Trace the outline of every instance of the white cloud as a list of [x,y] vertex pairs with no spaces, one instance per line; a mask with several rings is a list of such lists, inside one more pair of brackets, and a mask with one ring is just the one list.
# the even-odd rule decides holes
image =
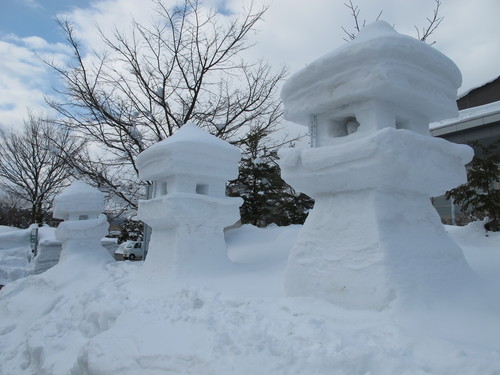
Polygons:
[[[287,64],[292,74],[315,59],[345,43],[341,26],[353,31],[353,19],[343,1],[319,0],[310,1],[290,0],[274,0],[265,18],[265,22],[258,25],[260,31],[256,36],[258,44],[252,51],[255,55],[263,57],[275,64]],[[497,62],[500,58],[500,44],[497,39],[500,34],[500,24],[497,19],[500,12],[500,2],[496,0],[478,0],[474,2],[467,0],[443,0],[440,12],[444,19],[431,40],[438,42],[433,46],[453,59],[462,71],[464,83],[461,92],[497,77],[500,73]],[[431,17],[435,4],[434,0],[387,0],[375,2],[371,0],[358,0],[360,12],[360,20],[373,21],[382,9],[382,19],[395,26],[398,32],[416,37],[415,25],[421,28],[427,24],[426,17]],[[236,10],[243,0],[229,0]]]
[[[345,43],[342,39],[345,35],[340,27],[352,29],[353,21],[343,1],[321,0],[272,0],[263,22],[257,25],[258,32],[251,36],[258,43],[244,55],[249,60],[265,59],[275,66],[288,65],[291,74],[320,56]],[[500,24],[497,20],[500,9],[499,0],[443,0],[441,12],[445,19],[435,33],[436,47],[454,60],[462,71],[464,83],[461,92],[499,76],[498,62],[500,55],[500,45],[497,40],[500,30]],[[0,41],[0,84],[2,88],[0,95],[0,124],[16,122],[26,110],[26,106],[35,107],[42,104],[43,93],[49,93],[50,73],[33,52],[42,53],[61,61],[65,59],[68,52],[67,47],[61,44],[51,44],[37,36],[22,39],[11,36]],[[116,27],[120,31],[129,30],[131,19],[147,24],[155,17],[155,4],[151,1],[123,0],[103,0],[92,2],[87,9],[77,9],[67,14],[76,26],[76,35],[87,47],[99,50],[103,45],[96,26],[99,25],[105,34],[111,35]],[[377,2],[370,0],[358,0],[361,20],[373,21],[382,9],[382,18],[394,25],[399,32],[416,36],[414,25],[423,26],[426,22],[426,17],[431,16],[435,4],[434,0],[381,0]],[[246,0],[205,0],[210,4],[237,14],[250,3]],[[268,4],[270,0],[255,0],[256,6]],[[177,0],[167,0],[171,4]],[[35,4],[34,0],[26,0]]]
[[[263,22],[257,25],[258,32],[254,36],[257,45],[247,53],[246,58],[251,59],[264,58],[276,66],[287,65],[292,73],[327,52],[343,44],[345,35],[341,26],[353,31],[353,19],[343,1],[321,0],[273,0]],[[435,47],[451,57],[461,69],[464,77],[464,90],[496,77],[500,72],[496,67],[500,51],[500,46],[496,39],[500,32],[500,24],[496,19],[500,11],[500,2],[496,0],[479,0],[472,2],[468,0],[442,0],[441,12],[444,19],[434,35]],[[139,22],[149,23],[155,14],[154,2],[130,0],[104,0],[92,4],[90,8],[74,10],[70,15],[77,27],[78,34],[91,47],[103,46],[96,27],[97,23],[107,35],[111,35],[114,29],[127,30],[132,16]],[[425,26],[435,7],[435,0],[386,0],[375,2],[371,0],[358,0],[361,21],[372,22],[382,10],[381,18],[394,25],[398,31],[416,37],[415,26]],[[223,7],[223,0],[205,0],[208,4],[237,13],[249,5],[248,0],[226,0]],[[267,5],[269,0],[255,0],[256,7]]]
[[500,76],[500,70],[498,62],[500,58],[500,44],[497,39],[500,34],[500,24],[497,19],[500,12],[500,2],[493,0],[477,0],[473,2],[466,0],[454,0],[454,2],[445,2],[443,6],[443,12],[445,19],[436,34],[439,42],[437,47],[455,62],[462,71],[463,79],[463,85],[459,92],[464,92]]
[[26,117],[28,108],[38,111],[45,109],[44,94],[50,94],[49,89],[52,85],[50,69],[40,60],[40,55],[56,61],[64,61],[69,50],[62,44],[51,44],[39,37],[20,38],[14,35],[9,35],[0,40],[0,85],[0,127],[19,127]]

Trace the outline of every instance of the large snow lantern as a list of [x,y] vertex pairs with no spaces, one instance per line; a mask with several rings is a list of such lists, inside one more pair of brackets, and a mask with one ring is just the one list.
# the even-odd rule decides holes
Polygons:
[[306,193],[315,199],[315,204],[302,229],[288,261],[285,287],[287,295],[320,297],[349,308],[384,309],[394,300],[421,303],[423,299],[436,301],[455,290],[473,277],[461,251],[446,235],[429,197],[437,196],[467,180],[464,166],[473,156],[472,148],[429,137],[428,123],[457,115],[455,99],[457,90],[461,83],[460,71],[452,61],[425,43],[397,33],[387,23],[380,21],[365,27],[355,40],[322,57],[291,77],[282,90],[286,119],[310,127],[313,149],[291,149],[281,154],[282,177],[297,190]]
[[139,201],[138,217],[153,228],[146,263],[147,267],[155,267],[171,276],[185,274],[195,269],[199,272],[209,272],[227,261],[227,257],[223,229],[239,220],[239,207],[242,203],[242,199],[225,197],[226,181],[238,177],[238,163],[242,155],[238,148],[208,133],[191,123],[186,123],[174,135],[152,146],[139,155],[136,160],[141,180],[153,181],[153,199]]

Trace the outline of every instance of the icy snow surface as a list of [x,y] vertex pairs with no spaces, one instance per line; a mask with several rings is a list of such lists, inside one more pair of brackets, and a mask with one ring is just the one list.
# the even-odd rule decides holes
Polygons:
[[[8,284],[0,293],[0,374],[62,375],[157,374],[284,374],[382,374],[498,374],[500,367],[500,315],[484,310],[416,311],[411,315],[400,315],[393,307],[379,312],[345,310],[315,298],[284,298],[282,288],[286,258],[301,226],[259,229],[249,226],[227,232],[229,255],[235,264],[220,275],[191,285],[176,285],[167,290],[159,284],[141,290],[136,287],[135,276],[142,266],[141,262],[97,262],[87,255],[71,262],[64,262],[42,274],[27,277]],[[491,264],[500,265],[499,232],[486,237],[478,224],[463,228],[447,227],[447,231],[462,246],[472,266],[482,273]],[[492,286],[500,287],[500,279],[498,275],[489,281]]]

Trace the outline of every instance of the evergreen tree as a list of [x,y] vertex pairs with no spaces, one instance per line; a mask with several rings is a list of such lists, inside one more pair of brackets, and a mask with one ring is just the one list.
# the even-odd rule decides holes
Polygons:
[[262,145],[262,141],[266,135],[259,131],[252,131],[245,143],[245,154],[240,163],[239,174],[238,178],[230,182],[228,186],[228,195],[242,197],[244,202],[240,209],[242,224],[247,223],[262,227],[266,226],[272,223],[282,226],[293,224],[302,224],[313,205],[313,200],[304,194],[298,194],[281,178],[279,166],[277,162],[278,158],[276,151]]
[[498,223],[500,223],[500,171],[499,167],[500,163],[500,155],[497,151],[500,141],[496,141],[488,146],[484,146],[477,142],[471,142],[471,146],[475,149],[476,153],[467,171],[468,182],[446,193],[446,199],[453,198],[455,203],[463,208],[463,210],[469,212],[472,218],[476,220],[487,217],[490,221],[484,226],[489,230],[499,231],[500,227]]
[[134,241],[142,241],[144,229],[144,225],[142,221],[135,220],[135,218],[128,218],[124,220],[124,221],[120,235],[117,242],[121,243],[125,242],[129,240]]

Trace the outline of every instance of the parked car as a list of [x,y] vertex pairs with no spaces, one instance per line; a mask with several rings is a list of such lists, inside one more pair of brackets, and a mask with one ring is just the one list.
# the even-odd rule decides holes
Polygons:
[[142,241],[127,241],[123,243],[122,243],[115,252],[115,254],[122,254],[124,259],[134,260],[137,259],[142,259],[143,252],[142,251]]

